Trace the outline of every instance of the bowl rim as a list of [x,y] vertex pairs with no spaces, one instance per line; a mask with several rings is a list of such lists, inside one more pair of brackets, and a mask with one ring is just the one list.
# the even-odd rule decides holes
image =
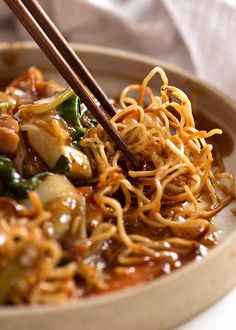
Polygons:
[[[202,267],[222,251],[232,246],[236,239],[236,227],[219,245],[210,250],[207,256],[200,260],[195,260],[191,261],[179,269],[150,281],[142,283],[115,291],[99,295],[89,297],[81,298],[75,301],[68,301],[67,303],[60,305],[54,305],[50,304],[44,305],[32,305],[10,306],[0,306],[0,320],[6,318],[16,315],[18,316],[26,316],[29,312],[32,316],[37,315],[53,313],[57,313],[63,311],[81,310],[93,306],[104,304],[123,299],[140,294],[144,291],[158,290],[158,287],[171,282],[184,275],[197,270]],[[211,84],[203,80],[198,78],[192,74],[155,58],[124,50],[108,47],[99,46],[90,44],[76,43],[71,43],[71,44],[75,51],[102,55],[110,57],[114,57],[126,60],[126,59],[154,66],[157,65],[162,67],[166,70],[170,71],[177,75],[190,81],[197,85],[204,87],[210,93],[216,94],[227,103],[232,108],[236,109],[236,102],[229,96],[222,92]],[[31,50],[38,51],[39,47],[33,42],[29,41],[17,42],[0,42],[0,52],[8,50],[16,51],[19,50]]]

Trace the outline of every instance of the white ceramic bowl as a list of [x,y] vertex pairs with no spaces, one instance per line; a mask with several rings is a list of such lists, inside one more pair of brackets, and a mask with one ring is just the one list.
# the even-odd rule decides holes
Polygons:
[[[222,231],[222,241],[220,245],[211,250],[208,256],[203,260],[190,263],[179,270],[150,282],[102,296],[81,299],[76,303],[71,303],[61,306],[46,306],[0,307],[0,329],[8,330],[12,329],[23,330],[31,329],[38,330],[74,330],[91,329],[102,330],[109,329],[116,330],[127,329],[131,330],[156,329],[165,329],[174,326],[198,313],[221,297],[235,285],[236,281],[236,220],[229,210],[232,205],[223,210],[216,218],[217,225]],[[203,111],[220,123],[236,142],[236,105],[219,91],[180,71],[165,65],[157,60],[121,51],[92,46],[74,45],[75,49],[110,97],[116,97],[124,86],[132,82],[140,82],[144,77],[154,66],[159,65],[163,66],[167,73],[170,83],[184,90],[194,102],[195,106]],[[37,65],[49,78],[61,79],[48,61],[38,48],[31,43],[6,44],[0,44],[0,66],[1,80],[15,77],[31,65]],[[225,158],[226,169],[236,174],[235,164],[236,158],[234,151]],[[159,88],[158,83],[154,83],[153,88]]]

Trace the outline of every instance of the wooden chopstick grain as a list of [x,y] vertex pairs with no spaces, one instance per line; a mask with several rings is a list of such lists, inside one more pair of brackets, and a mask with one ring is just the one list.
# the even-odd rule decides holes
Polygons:
[[37,0],[22,0],[25,6],[30,12],[38,23],[43,29],[49,37],[58,48],[60,52],[64,57],[70,65],[74,71],[83,81],[100,103],[105,111],[111,116],[113,116],[117,113],[115,109],[110,102],[108,98],[104,92],[90,73],[86,67],[63,36],[54,24],[40,5]]
[[59,51],[56,46],[40,26],[36,20],[25,6],[21,0],[4,0],[9,7],[32,37],[43,51],[48,58],[75,92],[76,94],[80,96],[85,105],[103,127],[118,147],[136,168],[138,167],[138,163],[134,156],[129,150],[127,146],[113,126],[111,124],[106,116],[103,112],[97,105],[85,88],[76,74]]

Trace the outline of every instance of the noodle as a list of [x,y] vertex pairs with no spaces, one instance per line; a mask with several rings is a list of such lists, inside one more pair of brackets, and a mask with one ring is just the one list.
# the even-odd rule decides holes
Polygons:
[[[147,76],[140,85],[128,85],[121,93],[119,103],[121,107],[110,121],[140,162],[140,169],[134,169],[100,125],[90,125],[83,135],[75,140],[84,154],[83,159],[90,164],[93,175],[74,179],[77,168],[73,170],[73,177],[68,174],[61,175],[51,173],[39,186],[29,191],[25,199],[0,197],[1,210],[0,217],[0,289],[6,287],[4,295],[0,293],[0,303],[9,304],[31,304],[62,303],[87,295],[109,291],[126,286],[126,277],[130,286],[139,281],[146,281],[178,268],[189,260],[205,256],[201,247],[205,247],[204,252],[217,242],[212,217],[225,207],[234,197],[234,179],[231,173],[223,172],[214,165],[213,148],[206,140],[217,134],[222,134],[221,130],[216,128],[208,132],[196,128],[189,99],[181,90],[168,84],[168,80],[163,70],[157,66]],[[39,122],[41,130],[45,129],[61,145],[60,152],[64,150],[64,143],[72,149],[69,136],[74,132],[64,117],[60,117],[54,108],[40,110],[37,104],[37,113],[28,114],[35,108],[24,105],[19,123],[23,131],[28,133],[29,151],[31,132]],[[42,75],[31,69],[27,74],[12,83],[7,90],[13,98],[15,88],[23,88],[25,93],[37,90],[37,84],[43,79]],[[157,97],[148,85],[157,73],[163,82]],[[32,142],[33,147],[49,168],[51,163],[44,157],[45,153]],[[144,270],[149,266],[151,274],[147,275]],[[139,273],[138,281],[132,273]],[[56,84],[50,88],[58,88]]]

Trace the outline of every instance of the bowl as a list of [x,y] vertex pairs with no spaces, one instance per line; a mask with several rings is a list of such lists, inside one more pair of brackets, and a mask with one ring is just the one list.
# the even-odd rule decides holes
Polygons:
[[[132,330],[155,329],[167,329],[177,325],[198,313],[212,304],[230,290],[236,284],[236,218],[230,211],[232,203],[216,216],[215,221],[221,232],[221,241],[219,245],[211,250],[203,260],[191,262],[181,269],[150,282],[141,284],[116,292],[94,297],[84,298],[76,302],[61,305],[5,307],[0,307],[0,328],[6,330],[15,329],[20,330],[35,329],[65,330],[92,329],[100,330],[109,329],[117,330],[126,329]],[[75,50],[110,97],[117,97],[122,88],[128,84],[134,82],[139,83],[152,68],[157,65],[162,66],[168,75],[170,84],[184,90],[189,96],[193,103],[195,112],[200,110],[206,114],[226,131],[225,139],[219,141],[223,146],[225,167],[236,176],[234,144],[236,140],[236,103],[215,88],[199,80],[184,72],[171,67],[155,59],[113,49],[85,45],[73,44]],[[34,43],[1,43],[0,48],[0,63],[1,81],[8,81],[21,73],[31,65],[39,66],[48,78],[62,80],[56,71]],[[152,81],[153,88],[158,90],[160,84],[156,81]]]

